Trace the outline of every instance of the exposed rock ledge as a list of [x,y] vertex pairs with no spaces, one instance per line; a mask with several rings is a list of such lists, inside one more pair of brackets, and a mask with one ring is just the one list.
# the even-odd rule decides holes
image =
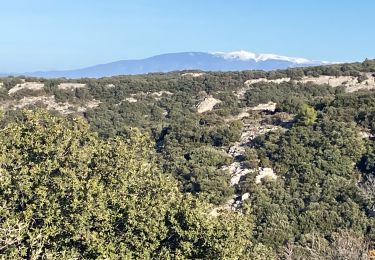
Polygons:
[[80,106],[75,105],[67,102],[56,102],[54,95],[50,96],[36,96],[24,97],[15,103],[11,101],[12,102],[3,103],[0,107],[7,109],[17,109],[25,107],[31,105],[35,105],[39,103],[43,104],[47,110],[54,110],[62,114],[68,114],[76,112],[80,112],[80,113],[84,112],[88,109],[97,107],[100,103],[100,101],[94,99],[94,100],[89,101],[84,104]]
[[275,180],[277,179],[277,175],[274,172],[272,168],[259,168],[259,174],[256,176],[255,183],[260,184],[263,178],[264,179]]
[[130,103],[136,103],[138,100],[133,97],[127,97],[129,98],[125,98],[125,102],[126,101]]
[[180,76],[185,76],[198,77],[203,75],[206,73],[184,73]]
[[62,83],[58,85],[58,89],[62,90],[66,90],[70,89],[72,90],[78,88],[82,88],[86,87],[86,84],[82,83]]
[[204,98],[204,100],[197,105],[197,111],[198,113],[202,113],[210,111],[214,108],[214,106],[220,103],[221,103],[221,101],[212,97],[213,96],[209,96],[209,97]]
[[10,89],[9,88],[8,94],[11,95],[18,91],[22,90],[23,89],[35,90],[35,91],[39,90],[43,90],[44,86],[44,84],[39,82],[26,82],[24,83],[18,84],[14,87]]
[[[348,76],[339,76],[337,77],[333,76],[321,75],[318,77],[308,77],[306,76],[298,80],[293,80],[296,82],[302,83],[306,83],[310,82],[319,85],[325,84],[329,85],[333,87],[344,86],[346,87],[345,91],[349,93],[354,92],[360,90],[369,90],[375,88],[375,76],[371,73],[362,73],[363,76],[367,76],[365,77],[368,78],[360,82],[358,81],[358,77]],[[245,93],[253,84],[261,82],[280,84],[280,83],[285,82],[293,81],[291,78],[282,78],[270,80],[266,78],[260,78],[258,79],[251,79],[244,82],[245,88],[239,90],[236,94],[239,98],[244,98]]]
[[267,102],[269,103],[259,104],[256,106],[251,108],[251,110],[256,111],[269,111],[274,112],[276,110],[276,106],[277,104],[273,102]]

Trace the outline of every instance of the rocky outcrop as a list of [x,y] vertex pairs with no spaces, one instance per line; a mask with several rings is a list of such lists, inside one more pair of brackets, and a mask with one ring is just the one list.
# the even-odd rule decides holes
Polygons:
[[256,111],[267,111],[274,112],[276,110],[276,106],[277,104],[273,102],[270,102],[266,103],[259,104],[256,106],[251,108],[251,110]]
[[86,86],[86,84],[82,83],[62,83],[58,85],[58,89],[63,90],[73,90],[77,88],[85,88]]
[[278,179],[277,178],[277,176],[274,172],[272,168],[259,168],[259,172],[257,176],[256,175],[255,183],[259,184],[261,183],[263,179],[274,180]]
[[129,98],[125,98],[125,102],[126,101],[130,103],[136,103],[138,100],[132,97],[127,97]]
[[346,87],[345,91],[349,93],[361,90],[369,90],[375,88],[375,79],[371,73],[363,73],[362,76],[364,76],[368,79],[362,80],[364,81],[359,82],[358,77],[348,76],[341,76],[337,77],[333,76],[326,76],[322,75],[318,77],[305,77],[298,81],[298,82],[305,83],[311,82],[312,83],[320,85],[325,84],[329,85],[333,87],[344,86]]
[[160,91],[158,92],[152,92],[151,95],[156,97],[160,97],[164,95],[173,95],[173,93],[168,91]]
[[283,82],[288,82],[292,79],[290,78],[286,78],[272,79],[261,78],[257,79],[253,79],[245,81],[245,86],[249,87],[251,85],[261,82],[270,83],[274,83],[279,84]]
[[43,90],[44,86],[44,84],[39,82],[23,82],[25,83],[18,84],[14,87],[10,89],[9,88],[8,94],[11,95],[18,91],[22,90],[23,89],[33,90],[34,91]]
[[229,172],[231,176],[230,183],[231,187],[232,186],[238,185],[241,180],[241,178],[254,171],[253,169],[243,168],[241,164],[239,162],[235,162],[231,164],[232,165],[222,167],[222,169]]
[[358,133],[361,138],[366,139],[372,138],[375,136],[368,131],[359,131]]
[[156,100],[160,100],[163,96],[170,96],[174,94],[172,92],[161,90],[163,91],[153,92],[139,92],[130,94],[131,97],[136,98],[143,97],[147,97],[151,96],[152,97]]
[[314,84],[321,85],[325,84],[329,85],[333,87],[337,87],[343,85],[350,82],[353,83],[353,80],[356,78],[349,76],[342,76],[338,77],[321,75],[318,77],[304,77],[300,80],[296,81],[302,83],[308,83],[310,82]]
[[[245,119],[243,123],[242,133],[239,141],[233,144],[228,150],[228,155],[232,157],[235,161],[231,164],[220,168],[230,174],[230,185],[236,188],[236,190],[240,190],[241,181],[249,174],[256,174],[255,182],[260,183],[264,178],[268,178],[273,180],[277,178],[276,174],[274,173],[273,169],[269,168],[254,168],[252,169],[244,167],[241,162],[236,160],[236,158],[244,156],[246,150],[245,149],[252,140],[258,136],[266,133],[272,131],[274,131],[281,128],[279,126],[269,125],[262,125],[260,121],[254,120],[249,121]],[[237,210],[241,207],[245,200],[249,199],[250,194],[246,193],[242,194],[238,192],[228,201],[223,205],[219,207],[215,208],[211,211],[210,215],[214,216],[218,215],[220,211],[227,210]],[[235,120],[235,117],[232,119]]]
[[202,113],[210,111],[214,108],[214,106],[220,103],[221,103],[221,101],[212,97],[213,96],[209,96],[209,97],[204,98],[204,100],[197,105],[197,111],[198,113]]
[[249,199],[250,195],[251,194],[247,192],[247,193],[242,194],[241,199],[241,201],[244,201]]
[[84,112],[88,109],[92,109],[93,108],[98,107],[101,102],[101,101],[94,99],[91,100],[86,102],[81,108],[85,110],[81,111],[78,112]]
[[180,76],[188,76],[195,77],[199,77],[205,74],[206,73],[184,73]]
[[155,92],[151,93],[151,96],[153,96],[155,100],[160,100],[162,96],[167,96],[165,95],[169,96],[173,95],[173,93],[168,91],[158,91],[160,92]]
[[50,96],[34,96],[24,97],[16,102],[12,101],[12,102],[3,103],[1,107],[5,109],[17,109],[25,107],[31,105],[35,105],[39,103],[44,105],[47,110],[54,110],[62,114],[70,114],[75,112],[79,112],[81,113],[86,111],[89,109],[97,107],[100,103],[100,101],[94,99],[94,100],[89,101],[84,104],[79,106],[66,102],[56,102],[54,95]]
[[362,73],[362,76],[368,78],[360,82],[359,83],[358,77],[348,76],[333,76],[321,75],[317,77],[308,77],[306,76],[302,78],[297,80],[293,80],[290,78],[283,78],[270,80],[265,78],[253,79],[244,82],[245,88],[243,88],[237,92],[237,96],[242,99],[247,90],[251,88],[252,85],[260,82],[280,84],[280,83],[294,81],[298,83],[311,83],[319,85],[327,84],[333,87],[344,86],[346,87],[345,91],[349,93],[361,90],[369,90],[375,88],[375,78],[372,73]]

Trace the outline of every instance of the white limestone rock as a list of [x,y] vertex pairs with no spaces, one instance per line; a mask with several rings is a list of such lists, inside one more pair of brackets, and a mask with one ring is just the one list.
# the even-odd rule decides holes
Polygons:
[[259,168],[259,172],[257,176],[256,177],[255,183],[260,184],[262,180],[262,179],[267,178],[272,180],[276,180],[277,179],[277,175],[274,172],[272,168]]
[[209,97],[204,98],[204,100],[197,105],[197,111],[198,113],[202,113],[210,111],[214,108],[214,106],[220,103],[221,103],[221,101],[212,97],[213,96],[209,96]]
[[44,84],[39,82],[23,82],[25,83],[18,84],[14,87],[10,89],[9,88],[8,94],[11,95],[18,91],[22,90],[23,89],[27,89],[35,91],[39,90],[43,90],[44,86]]

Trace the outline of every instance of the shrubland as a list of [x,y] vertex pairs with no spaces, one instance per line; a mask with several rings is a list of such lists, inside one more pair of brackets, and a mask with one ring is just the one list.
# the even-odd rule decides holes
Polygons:
[[[179,72],[80,80],[75,82],[87,84],[85,88],[61,89],[57,86],[63,82],[74,82],[67,79],[3,78],[0,99],[5,106],[0,124],[0,212],[0,253],[8,258],[41,259],[45,258],[170,259],[198,258],[213,259],[368,259],[368,252],[375,247],[375,150],[374,135],[375,91],[369,90],[347,93],[344,86],[335,87],[298,82],[303,76],[351,76],[365,81],[364,74],[375,73],[375,61],[367,60],[361,63],[343,64],[275,71],[207,72],[198,77],[188,77]],[[71,104],[73,113],[62,115],[55,111],[46,111],[42,102],[15,109],[12,105],[19,104],[24,97],[53,96],[56,101]],[[234,163],[256,172],[242,176],[238,185],[231,186],[228,166]],[[8,95],[9,90],[24,81],[45,83],[42,91],[24,90]],[[211,112],[197,113],[196,106],[207,97],[213,97],[221,101]],[[272,168],[278,178],[254,182],[258,168]],[[247,79],[277,79],[286,77],[294,79],[283,83],[260,82],[245,89]],[[244,195],[248,198],[234,210],[224,207],[231,198]],[[252,107],[269,102],[276,102],[276,111],[253,111]],[[93,100],[99,101],[97,105],[83,110],[76,109]],[[232,147],[244,148],[240,156],[231,154]],[[275,128],[271,131],[260,131],[268,125]],[[242,141],[249,132],[254,137]],[[214,208],[219,208],[218,214],[211,214]]]

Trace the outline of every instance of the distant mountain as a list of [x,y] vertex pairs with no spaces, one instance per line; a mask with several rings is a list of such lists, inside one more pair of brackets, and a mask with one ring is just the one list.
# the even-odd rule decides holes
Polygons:
[[23,75],[50,78],[66,77],[67,78],[75,78],[90,77],[95,78],[119,75],[140,74],[159,72],[166,72],[182,70],[224,71],[251,70],[267,70],[284,69],[294,67],[313,66],[327,64],[329,62],[315,61],[309,60],[302,58],[289,57],[272,54],[260,54],[244,51],[237,51],[235,52],[216,52],[212,53],[202,52],[187,52],[163,54],[144,59],[132,60],[123,60],[110,63],[97,65],[80,69],[60,71],[41,71],[29,73],[22,73]]

